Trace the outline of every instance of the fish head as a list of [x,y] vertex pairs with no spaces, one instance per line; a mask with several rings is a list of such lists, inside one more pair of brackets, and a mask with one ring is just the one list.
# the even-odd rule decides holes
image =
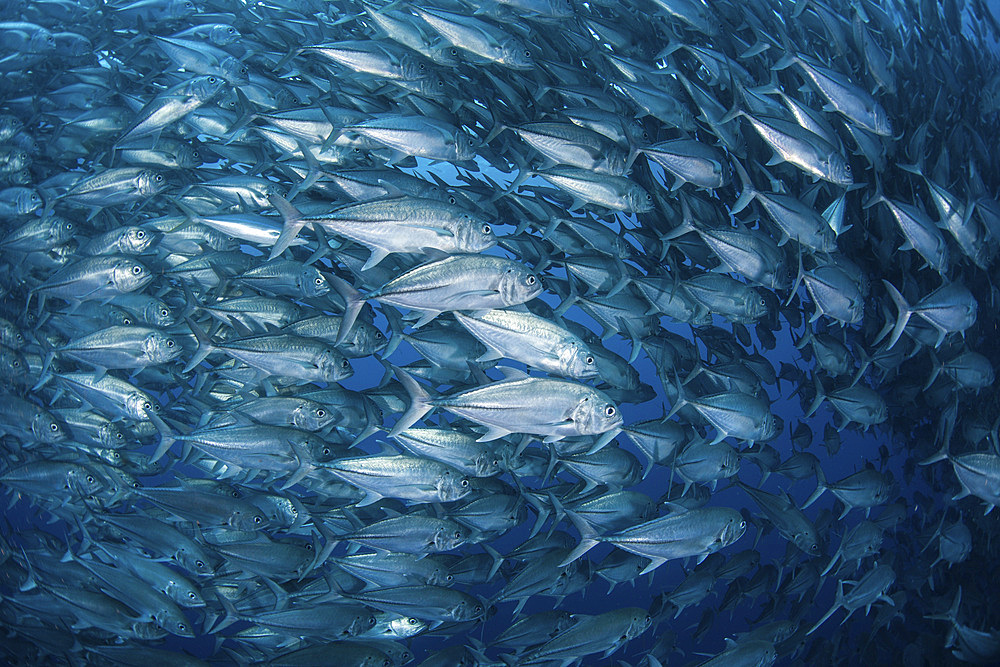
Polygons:
[[563,376],[579,380],[598,378],[600,374],[595,356],[585,344],[574,340],[559,347],[557,352],[559,360],[560,371]]
[[74,466],[68,469],[66,483],[67,487],[72,489],[82,496],[90,496],[96,494],[105,486],[101,476],[88,466]]
[[54,34],[44,29],[34,30],[28,42],[26,52],[32,54],[44,54],[52,51],[56,49],[57,43]]
[[625,195],[629,208],[632,212],[639,213],[648,212],[654,210],[654,201],[652,195],[643,188],[637,184],[633,184],[629,189]]
[[846,186],[853,185],[854,181],[852,170],[850,165],[844,157],[839,152],[835,152],[830,154],[820,161],[827,179],[836,184]]
[[407,81],[417,81],[429,76],[430,72],[424,62],[420,59],[408,54],[401,58],[400,63],[402,78]]
[[623,423],[620,411],[614,403],[604,394],[595,390],[587,392],[578,402],[569,419],[574,423],[578,435],[597,435],[606,433],[615,429],[620,429]]
[[0,378],[6,382],[24,382],[28,378],[30,367],[24,356],[16,350],[0,346]]
[[388,636],[400,638],[408,638],[414,636],[423,632],[429,628],[429,624],[425,621],[412,617],[396,617],[388,622],[386,630],[384,634]]
[[316,297],[321,296],[329,292],[330,287],[326,279],[319,270],[314,267],[308,266],[303,268],[296,279],[298,287],[304,296],[309,297]]
[[893,133],[891,122],[887,113],[883,107],[876,103],[871,112],[873,116],[875,132],[880,136],[887,137],[891,137]]
[[19,215],[27,215],[39,209],[43,204],[42,198],[34,189],[19,187],[9,189],[13,191],[13,206]]
[[821,550],[818,537],[814,530],[804,530],[794,534],[792,541],[802,551],[808,555],[813,556],[820,556]]
[[455,142],[456,160],[461,161],[473,160],[477,154],[477,150],[481,143],[478,139],[460,127],[455,136]]
[[132,418],[138,421],[148,421],[150,413],[158,412],[159,406],[155,404],[149,396],[139,391],[135,391],[128,394],[124,401],[126,413]]
[[169,20],[179,19],[196,14],[198,10],[196,6],[192,0],[168,0],[163,9],[162,18]]
[[540,295],[542,291],[541,281],[537,275],[526,267],[520,266],[510,266],[501,274],[496,288],[500,295],[505,305],[516,305],[524,303]]
[[241,38],[240,32],[233,26],[225,24],[217,24],[212,26],[209,32],[209,39],[215,46],[225,46],[233,43]]
[[460,50],[454,46],[446,43],[442,43],[428,49],[427,54],[435,64],[447,67],[456,67],[462,62]]
[[469,213],[463,213],[460,219],[460,223],[457,227],[457,235],[458,246],[461,252],[478,253],[497,245],[497,237],[491,225],[484,219]]
[[496,475],[503,471],[502,461],[502,457],[498,454],[490,450],[483,450],[475,459],[476,477],[491,477]]
[[332,348],[326,348],[320,354],[317,360],[316,365],[325,381],[330,382],[335,382],[353,376],[354,371],[349,361],[343,354]]
[[146,305],[143,310],[143,320],[157,327],[169,327],[174,325],[176,321],[169,307],[166,303],[157,299],[151,299]]
[[50,414],[43,410],[39,410],[33,417],[31,423],[31,430],[35,437],[40,441],[50,443],[55,443],[65,440],[67,435],[66,431],[58,421]]
[[136,191],[139,195],[147,197],[152,196],[164,190],[167,184],[164,175],[153,170],[143,170],[138,173],[135,182],[135,187]]
[[297,406],[292,413],[292,423],[298,428],[309,431],[319,431],[332,422],[333,418],[333,414],[325,406],[310,403]]
[[132,292],[140,289],[152,281],[153,276],[145,266],[136,261],[123,259],[115,264],[112,270],[111,282],[118,291],[124,293]]
[[11,322],[0,322],[0,343],[14,350],[20,350],[26,343],[24,336]]
[[159,332],[155,331],[150,333],[144,338],[141,346],[144,356],[153,364],[160,364],[169,362],[177,358],[181,352],[181,348],[174,339]]
[[0,136],[12,136],[23,130],[23,122],[15,116],[7,114],[0,115]]
[[121,252],[125,254],[141,254],[145,252],[159,240],[162,235],[158,232],[150,232],[140,227],[131,226],[124,229],[120,235],[117,244]]
[[507,39],[501,46],[501,53],[500,62],[504,65],[512,69],[523,70],[527,71],[533,69],[535,64],[531,50],[518,39]]
[[751,321],[755,321],[769,314],[769,308],[766,298],[754,289],[751,288],[749,296],[745,304],[745,314]]
[[467,477],[459,475],[454,470],[444,470],[438,478],[435,485],[441,502],[447,502],[457,500],[466,496],[471,492],[472,488],[470,481]]
[[224,89],[226,82],[221,76],[211,75],[202,76],[196,77],[189,82],[187,89],[188,94],[202,103],[205,103],[211,100],[221,93]]
[[239,60],[229,55],[221,61],[219,65],[219,71],[223,78],[230,84],[235,86],[246,85],[250,83],[250,72],[248,66]]
[[433,542],[435,550],[440,551],[448,551],[456,548],[467,542],[470,537],[469,531],[465,528],[457,524],[452,523],[451,525],[444,525],[438,528],[434,535]]
[[784,429],[784,420],[780,417],[772,413],[768,412],[764,418],[760,429],[761,433],[760,440],[765,441],[771,440],[778,436]]
[[98,428],[98,439],[105,448],[121,448],[128,444],[125,433],[114,423],[109,421],[101,424]]

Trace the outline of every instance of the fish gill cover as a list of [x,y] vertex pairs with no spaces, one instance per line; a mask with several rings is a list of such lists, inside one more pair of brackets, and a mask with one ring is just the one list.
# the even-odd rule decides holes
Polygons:
[[0,533],[0,653],[9,664],[544,665],[990,664],[1000,660],[996,547],[1000,476],[995,259],[1000,242],[997,21],[984,1],[732,0],[321,2],[314,0],[13,0],[0,8],[0,429],[0,482],[8,504]]

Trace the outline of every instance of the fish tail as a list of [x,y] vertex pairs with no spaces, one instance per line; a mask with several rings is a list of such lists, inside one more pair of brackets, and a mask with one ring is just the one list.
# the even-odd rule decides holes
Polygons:
[[335,346],[342,345],[356,321],[361,309],[364,305],[366,300],[362,294],[349,283],[341,278],[332,274],[327,277],[334,289],[344,298],[346,305],[345,312],[342,318]]
[[198,348],[194,356],[182,372],[189,373],[203,361],[207,358],[207,356],[215,349],[208,334],[190,318],[185,319],[192,332],[198,340]]
[[389,435],[394,436],[413,425],[434,408],[430,403],[431,397],[427,390],[422,387],[411,375],[401,368],[392,366],[396,376],[406,390],[410,398],[410,405],[406,412],[401,416],[394,426]]
[[800,509],[806,509],[812,504],[827,490],[825,474],[822,470],[821,466],[817,465],[815,469],[817,480],[817,484],[816,488]]
[[906,326],[913,311],[908,303],[899,291],[888,281],[883,279],[883,283],[888,291],[898,310],[898,315],[890,337],[887,349],[891,349],[895,345]]
[[734,204],[731,209],[731,214],[736,215],[752,202],[759,193],[753,185],[752,180],[746,170],[736,159],[732,163],[741,182],[742,190],[740,195]]
[[288,201],[279,195],[271,194],[268,199],[283,218],[283,227],[279,237],[272,248],[268,260],[268,262],[279,256],[293,243],[297,235],[304,225],[302,221],[302,214]]

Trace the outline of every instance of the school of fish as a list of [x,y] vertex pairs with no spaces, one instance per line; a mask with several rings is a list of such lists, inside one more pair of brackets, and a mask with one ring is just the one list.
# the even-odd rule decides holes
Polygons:
[[1000,350],[996,262],[1000,243],[1000,27],[985,0],[391,0],[11,0],[0,5],[0,482],[6,512],[0,531],[0,655],[8,664],[454,666],[1000,664],[1000,613],[993,604],[1000,497],[1000,394],[992,391]]

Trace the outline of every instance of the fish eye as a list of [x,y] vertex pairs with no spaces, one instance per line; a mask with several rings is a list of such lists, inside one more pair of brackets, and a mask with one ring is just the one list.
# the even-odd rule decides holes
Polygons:
[[323,456],[328,456],[332,453],[329,447],[325,447],[322,451]]
[[32,193],[30,196],[31,201],[38,201],[38,197],[36,194]]
[[533,285],[536,283],[536,279],[534,275],[529,275],[526,280],[527,284],[529,285]]
[[166,317],[170,314],[168,310],[164,308],[160,310],[160,316],[162,317]]
[[741,529],[745,529],[746,525],[746,521],[745,520],[740,522],[740,527]]
[[86,478],[87,483],[89,484],[93,484],[95,480],[95,478],[91,475],[87,475]]
[[150,403],[148,402],[144,402],[142,408],[143,406],[144,410],[148,410],[152,407]]
[[408,623],[411,625],[417,625],[419,624],[419,620],[411,617],[412,618],[407,619]]
[[59,428],[58,424],[54,423],[50,423],[50,429],[52,432],[56,432],[60,429]]
[[456,539],[460,539],[462,536],[462,535],[461,531],[455,531],[454,536]]
[[341,367],[344,368],[349,368],[350,366],[349,361],[346,359],[344,359],[341,363]]
[[645,197],[648,202],[651,202],[652,200],[652,195],[648,193],[646,193]]
[[262,516],[261,518],[258,514],[256,517],[255,515],[253,520],[255,525],[260,525],[263,521]]
[[605,411],[606,416],[611,417],[615,415],[616,413],[616,409],[613,405],[610,405],[606,406]]
[[322,418],[326,417],[326,411],[322,409],[318,409],[320,410],[317,410],[317,417]]
[[132,322],[131,318],[127,317],[122,318],[122,323],[127,326],[131,326]]
[[209,83],[213,85],[217,83],[217,80],[215,76],[210,76],[208,80]]
[[141,239],[145,238],[145,232],[142,230],[138,230],[136,233],[136,238]]
[[205,564],[201,559],[195,561],[195,563],[196,567],[201,568],[202,568],[206,565]]
[[183,623],[179,623],[177,627],[178,627],[178,629],[182,631],[186,631],[186,625]]
[[230,27],[227,32],[229,33],[227,34],[236,34],[236,30],[234,28]]
[[240,68],[240,73],[243,74],[248,74],[249,71],[247,67],[245,66],[244,66]]
[[531,58],[531,54],[530,50],[525,50],[524,53],[524,57],[527,58]]
[[594,364],[595,360],[593,356],[590,356],[586,357],[585,361],[588,365],[590,364]]
[[174,347],[174,343],[172,340],[168,339],[166,342],[166,346],[171,348]]
[[157,182],[161,182],[163,181],[163,177],[161,174],[157,174],[155,177],[155,181]]
[[484,224],[482,228],[482,234],[487,235],[491,233],[491,228],[488,224]]
[[469,481],[467,479],[463,479],[461,482],[461,486],[466,489],[469,485]]
[[323,283],[323,279],[321,277],[317,277],[314,282],[315,282],[316,285],[320,285]]
[[188,593],[188,598],[193,600],[197,598],[197,595],[192,591]]

